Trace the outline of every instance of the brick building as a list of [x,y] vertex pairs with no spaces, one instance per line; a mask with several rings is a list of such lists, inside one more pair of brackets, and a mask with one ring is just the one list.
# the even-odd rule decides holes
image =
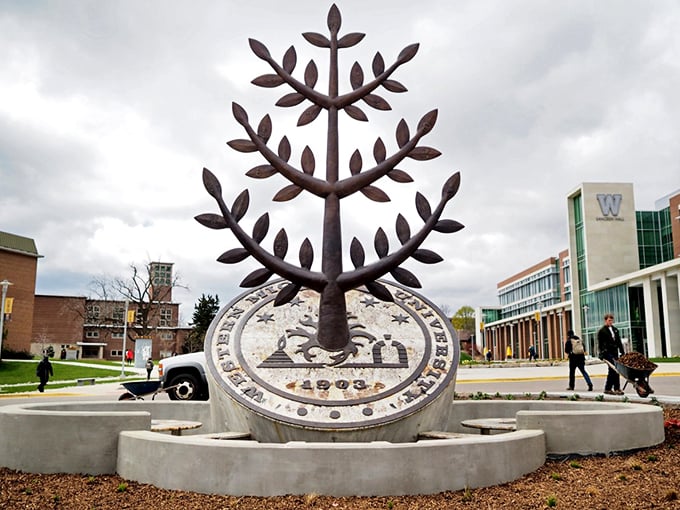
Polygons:
[[[156,359],[180,353],[190,329],[179,325],[179,303],[172,303],[173,273],[173,263],[153,262],[148,265],[149,274],[140,276],[149,283],[143,293],[130,301],[93,299],[81,296],[35,295],[38,254],[34,240],[0,231],[0,281],[7,280],[13,284],[8,287],[7,298],[12,301],[12,313],[5,316],[6,339],[3,343],[3,349],[28,352],[37,355],[50,347],[59,355],[62,349],[66,349],[68,358],[121,359],[123,352],[123,333],[125,328],[127,335],[124,348],[134,350],[137,338],[143,339],[149,346],[148,355]],[[124,327],[126,306],[132,320]]]
[[38,259],[42,257],[38,252],[34,240],[29,238],[0,231],[0,281],[7,281],[11,282],[7,290],[7,301],[11,303],[11,313],[6,313],[3,328],[6,333],[2,343],[3,349],[15,351],[30,351],[33,323],[34,297]]

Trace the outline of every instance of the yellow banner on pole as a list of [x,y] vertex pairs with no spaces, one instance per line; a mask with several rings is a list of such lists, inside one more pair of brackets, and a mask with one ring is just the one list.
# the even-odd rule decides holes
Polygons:
[[539,322],[541,319],[541,313],[538,311],[536,311],[534,315],[534,318],[536,322]]
[[5,300],[4,314],[11,314],[12,312],[13,302],[14,298],[10,297],[6,297]]
[[134,310],[129,310],[127,313],[127,322],[130,323],[134,323],[136,320],[136,311]]

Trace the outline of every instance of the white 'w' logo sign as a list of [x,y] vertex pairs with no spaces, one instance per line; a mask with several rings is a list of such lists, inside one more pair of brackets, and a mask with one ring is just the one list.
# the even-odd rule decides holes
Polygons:
[[603,215],[606,216],[610,215],[614,216],[618,216],[621,202],[622,196],[621,194],[597,194],[597,198]]

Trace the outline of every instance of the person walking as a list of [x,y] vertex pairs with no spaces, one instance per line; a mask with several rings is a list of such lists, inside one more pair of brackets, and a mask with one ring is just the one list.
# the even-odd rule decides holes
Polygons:
[[145,369],[146,367],[147,375],[147,381],[150,380],[151,373],[153,369],[154,365],[152,358],[149,357],[146,362]]
[[[614,317],[610,312],[604,315],[604,324],[597,333],[598,346],[600,359],[606,360],[613,365],[620,355],[624,355],[624,350],[618,328],[613,327]],[[624,393],[620,388],[620,378],[619,374],[609,363],[607,377],[605,384],[604,393],[614,395],[623,395]]]
[[40,392],[44,392],[44,389],[49,379],[49,377],[53,375],[53,369],[48,357],[45,353],[42,360],[38,364],[36,370],[36,376],[40,379],[40,383],[37,389]]
[[532,344],[531,344],[528,350],[529,356],[529,361],[533,361],[531,360],[537,361],[536,349],[534,345]]
[[575,386],[575,372],[578,367],[588,387],[588,391],[592,391],[593,387],[591,379],[585,369],[585,349],[582,341],[571,329],[567,333],[567,339],[565,343],[565,352],[567,353],[569,361],[569,385],[567,389],[569,391],[573,391]]

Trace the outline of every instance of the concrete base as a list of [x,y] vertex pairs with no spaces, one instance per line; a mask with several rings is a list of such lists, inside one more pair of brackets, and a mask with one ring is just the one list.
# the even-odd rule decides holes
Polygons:
[[[374,442],[334,443],[260,443],[243,439],[243,434],[211,430],[209,425],[186,436],[177,437],[150,431],[151,419],[183,419],[210,423],[210,405],[206,402],[113,402],[33,404],[0,407],[0,466],[36,473],[117,473],[126,478],[167,488],[208,493],[266,496],[313,493],[339,496],[424,494],[494,485],[513,480],[538,468],[545,460],[546,454],[583,453],[593,454],[639,449],[661,443],[664,439],[662,409],[652,405],[602,402],[518,401],[466,401],[453,402],[447,429],[431,436],[446,437],[405,443]],[[468,418],[516,418],[518,431],[486,436],[465,433],[459,422]]]

